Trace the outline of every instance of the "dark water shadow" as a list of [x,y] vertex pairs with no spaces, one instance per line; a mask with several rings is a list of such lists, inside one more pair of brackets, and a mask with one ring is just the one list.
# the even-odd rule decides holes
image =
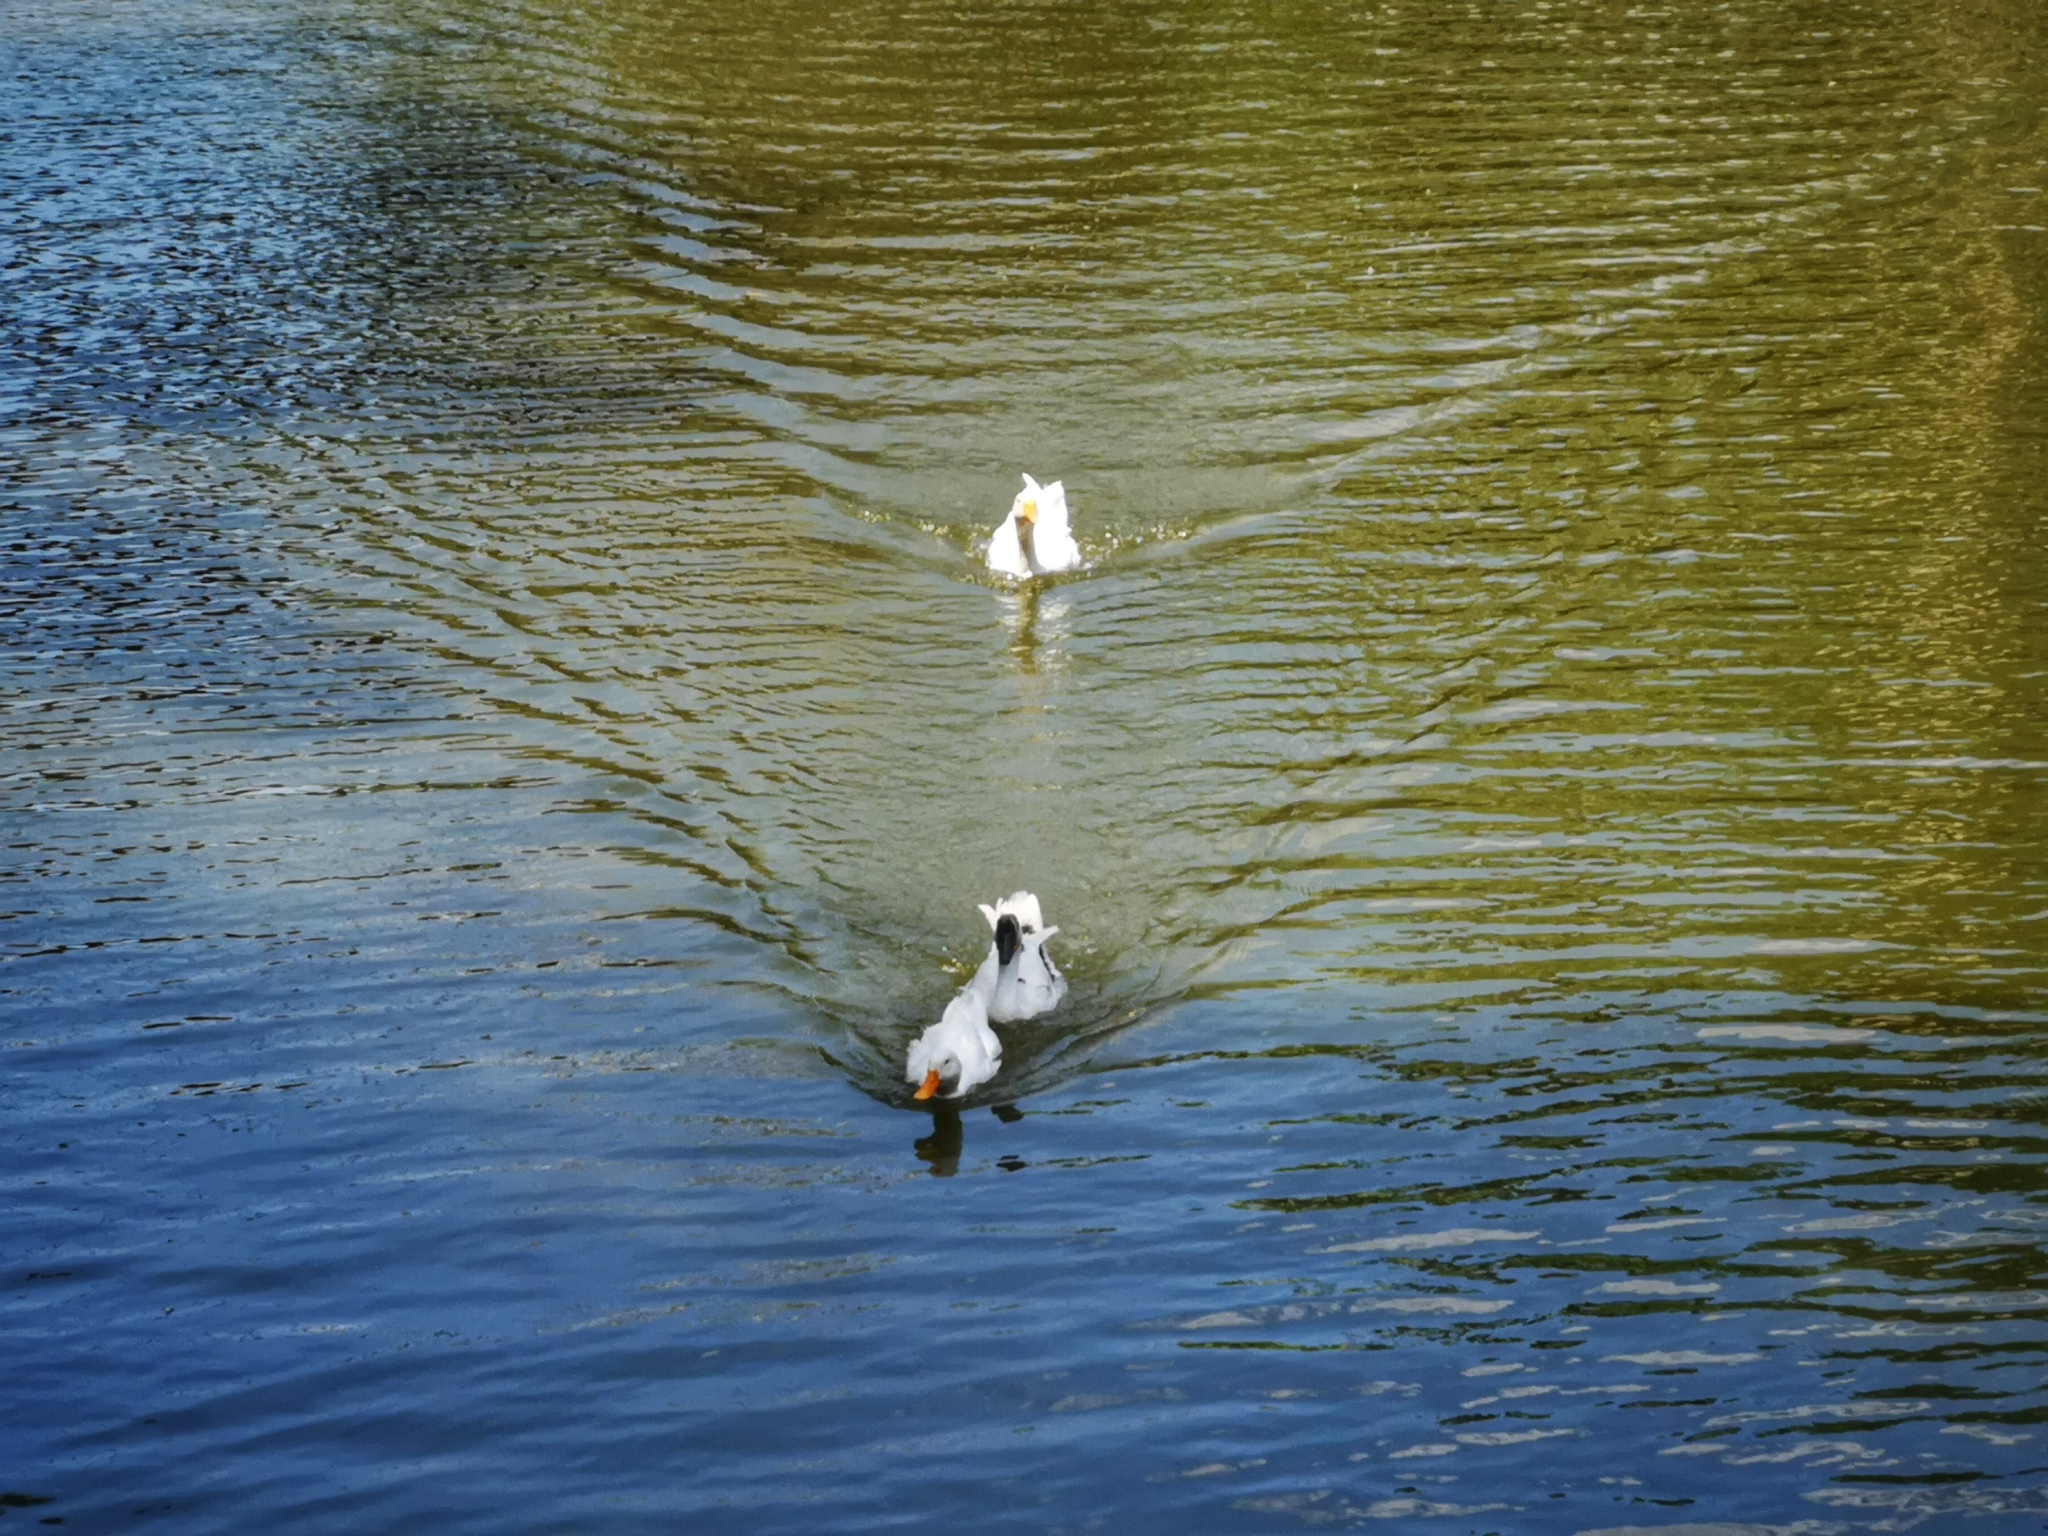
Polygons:
[[[929,1134],[917,1138],[913,1144],[914,1154],[928,1164],[932,1177],[951,1177],[957,1174],[966,1139],[965,1116],[961,1110],[949,1106],[931,1110],[932,1128]],[[988,1106],[995,1119],[1005,1126],[1014,1125],[1027,1117],[1014,1104],[999,1103]],[[1007,1172],[1021,1171],[1030,1165],[1022,1157],[1010,1152],[997,1159],[996,1166]]]

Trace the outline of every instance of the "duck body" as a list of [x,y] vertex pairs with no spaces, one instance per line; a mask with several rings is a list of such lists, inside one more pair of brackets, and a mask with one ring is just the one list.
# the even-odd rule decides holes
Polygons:
[[1071,533],[1062,481],[1042,486],[1027,473],[1023,475],[1024,487],[1015,498],[1009,513],[992,536],[985,562],[992,572],[1021,580],[1076,569],[1081,563],[1080,550]]
[[928,1027],[910,1047],[906,1065],[906,1080],[921,1085],[913,1096],[920,1101],[939,1095],[956,1100],[996,1076],[1001,1064],[1002,1044],[988,1025],[987,1001],[972,982],[950,1001],[940,1020]]
[[996,1022],[1013,1022],[1034,1018],[1055,1008],[1065,995],[1068,984],[1046,949],[1046,942],[1059,928],[1045,926],[1037,896],[1021,890],[991,906],[979,907],[995,934],[991,947],[968,988],[984,997],[987,1017]]

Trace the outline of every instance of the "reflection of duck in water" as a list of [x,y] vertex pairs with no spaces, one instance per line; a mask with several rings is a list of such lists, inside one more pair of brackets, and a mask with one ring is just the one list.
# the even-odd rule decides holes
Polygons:
[[1076,569],[1081,563],[1080,551],[1070,532],[1068,514],[1062,481],[1041,487],[1028,473],[1023,475],[1024,487],[1015,498],[1009,513],[993,535],[986,557],[987,568],[997,573],[1019,579]]
[[[935,1177],[952,1177],[958,1173],[965,1140],[964,1123],[960,1111],[949,1106],[935,1106],[932,1110],[933,1122],[931,1134],[915,1139],[913,1146],[916,1155],[930,1165],[930,1173]],[[1006,1126],[1024,1118],[1023,1113],[1010,1104],[991,1105],[992,1113]],[[1020,1157],[1012,1153],[997,1159],[995,1166],[1006,1172],[1019,1172],[1030,1166]]]
[[959,1111],[949,1108],[934,1108],[932,1133],[913,1142],[915,1154],[930,1165],[932,1175],[936,1177],[951,1177],[957,1174],[960,1159],[964,1146],[964,1127]]
[[991,948],[976,974],[949,1003],[940,1021],[928,1027],[908,1049],[905,1080],[921,1084],[913,1097],[921,1102],[939,1094],[956,1099],[995,1077],[1001,1066],[1002,1046],[988,1021],[1009,1022],[1033,1018],[1058,1005],[1068,986],[1044,946],[1057,927],[1045,927],[1039,902],[1033,893],[1019,891],[981,910],[995,932]]
[[1031,892],[1019,891],[991,906],[982,903],[979,909],[995,931],[991,949],[968,987],[984,994],[987,1016],[996,1023],[1031,1019],[1056,1007],[1067,991],[1066,981],[1046,951],[1046,942],[1059,928],[1044,926],[1039,899]]

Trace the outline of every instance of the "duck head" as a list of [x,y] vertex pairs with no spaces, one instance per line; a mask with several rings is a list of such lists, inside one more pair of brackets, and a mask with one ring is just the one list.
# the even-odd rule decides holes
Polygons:
[[914,1100],[925,1102],[941,1092],[947,1083],[957,1083],[961,1075],[962,1068],[958,1058],[950,1053],[945,1053],[930,1062],[923,1082],[913,1095]]
[[1010,517],[1015,527],[1020,547],[1028,558],[1032,548],[1043,489],[1028,473],[1023,475],[1024,487],[1013,500]]
[[1023,474],[1024,487],[1013,500],[1011,514],[1018,522],[1020,534],[1028,536],[1039,515],[1039,500],[1045,490],[1029,473]]
[[1032,538],[1042,520],[1047,529],[1065,534],[1068,524],[1068,513],[1062,481],[1042,485],[1026,472],[1022,476],[1024,486],[1013,500],[1011,515],[1016,521],[1020,537],[1026,540]]

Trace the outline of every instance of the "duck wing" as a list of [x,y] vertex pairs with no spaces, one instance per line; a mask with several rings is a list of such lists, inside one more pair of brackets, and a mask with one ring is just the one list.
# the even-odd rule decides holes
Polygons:
[[1050,1011],[1063,999],[1068,985],[1041,940],[1035,944],[1028,943],[1017,958],[1017,990],[1020,1016],[1028,1018]]
[[1022,579],[1032,575],[1032,568],[1024,553],[1014,510],[995,531],[986,554],[986,567],[995,573]]
[[1035,568],[1044,573],[1061,572],[1076,569],[1081,565],[1080,550],[1070,531],[1069,516],[1062,482],[1055,482],[1044,488],[1039,500],[1038,517],[1033,530],[1032,555]]

